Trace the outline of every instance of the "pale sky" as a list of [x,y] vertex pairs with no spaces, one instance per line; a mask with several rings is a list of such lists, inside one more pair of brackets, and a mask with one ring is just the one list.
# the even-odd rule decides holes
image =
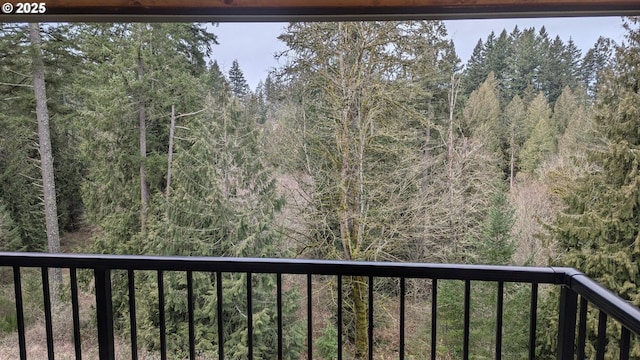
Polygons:
[[[620,17],[596,17],[594,18],[548,18],[524,19],[457,20],[445,21],[446,28],[455,45],[457,54],[464,64],[468,60],[479,38],[486,39],[492,30],[498,35],[504,28],[510,33],[516,24],[521,29],[535,27],[537,31],[544,25],[551,39],[558,35],[566,43],[571,37],[583,54],[595,43],[599,36],[609,37],[619,43],[623,40],[624,31],[622,27],[622,21]],[[285,49],[284,44],[276,39],[286,27],[286,23],[222,23],[212,29],[218,37],[220,44],[213,48],[213,59],[217,60],[225,74],[229,69],[233,60],[237,59],[242,70],[250,86],[254,90],[259,81],[265,79],[270,69],[279,66],[273,54]]]

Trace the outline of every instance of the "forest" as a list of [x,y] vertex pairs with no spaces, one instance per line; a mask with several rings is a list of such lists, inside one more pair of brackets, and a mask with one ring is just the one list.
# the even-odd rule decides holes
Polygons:
[[[624,18],[625,40],[619,44],[603,36],[584,54],[573,42],[550,36],[544,28],[507,29],[479,40],[468,63],[462,63],[442,21],[415,21],[290,23],[279,37],[287,49],[276,55],[282,64],[251,90],[237,61],[224,73],[216,61],[214,25],[199,23],[0,24],[0,251],[17,251],[241,257],[276,257],[383,261],[575,267],[638,307],[640,300],[640,18]],[[254,309],[257,359],[274,359],[273,279],[267,276],[254,279],[254,300],[264,306]],[[366,348],[366,282],[358,278],[346,279],[349,326],[345,328],[350,358],[362,359]],[[200,355],[214,357],[216,348],[215,321],[215,283],[200,273],[196,283],[196,320],[201,327],[196,346]],[[517,313],[529,300],[523,287],[510,287],[505,316],[505,359],[527,358],[527,327]],[[285,358],[302,360],[305,331],[296,321],[302,295],[293,286],[284,295],[286,323],[290,324]],[[138,338],[151,357],[157,349],[157,295],[140,298]],[[166,317],[172,358],[185,357],[185,328],[180,296],[168,297]],[[454,284],[444,284],[440,292],[444,319],[440,334],[459,334],[460,320],[455,317],[463,291]],[[126,275],[113,274],[114,309],[117,331],[126,335]],[[227,320],[239,324],[244,318],[232,308],[246,278],[225,274]],[[225,338],[229,359],[247,358],[246,331],[232,326]],[[335,359],[336,327],[326,320],[318,340],[318,352],[324,359]],[[14,300],[0,293],[0,355],[6,333],[15,330],[8,314]],[[474,311],[474,320],[482,324],[495,295],[492,286],[477,287],[482,299]],[[492,357],[491,329],[473,336],[479,359]],[[553,334],[539,337],[536,352],[538,359],[555,358]],[[439,343],[438,354],[444,359],[459,359],[460,343]],[[139,294],[153,294],[155,274],[138,273]],[[539,294],[542,309],[557,307],[557,294],[550,290]],[[408,286],[416,304],[427,297],[430,289],[417,283]],[[168,276],[164,285],[178,295],[184,285],[181,278]],[[428,345],[414,339],[409,348],[417,360]],[[381,298],[394,296],[383,281],[375,287]],[[540,313],[541,322],[553,328],[552,310]],[[327,291],[324,301],[328,310],[335,294]],[[633,357],[640,358],[640,341],[634,341]],[[0,286],[4,288],[12,276],[0,274]],[[415,324],[418,335],[428,331]],[[383,329],[386,318],[375,318]],[[589,324],[593,337],[597,322]]]

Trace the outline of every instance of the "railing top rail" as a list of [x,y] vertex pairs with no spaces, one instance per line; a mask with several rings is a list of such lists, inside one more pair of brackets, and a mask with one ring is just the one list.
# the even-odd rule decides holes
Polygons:
[[581,273],[575,273],[568,276],[568,282],[567,286],[584,298],[593,305],[618,321],[622,324],[629,330],[634,333],[640,335],[640,310],[585,275]]
[[614,318],[635,334],[640,334],[640,310],[630,304],[575,269],[558,267],[532,267],[481,265],[355,261],[297,259],[166,256],[136,255],[66,254],[0,252],[0,267],[38,267],[125,270],[154,270],[173,271],[265,273],[359,276],[416,278],[453,280],[495,281],[564,285],[582,296],[595,306]]
[[387,277],[426,278],[515,282],[559,284],[564,284],[564,270],[550,267],[529,267],[423,263],[407,263],[297,259],[247,258],[167,256],[133,255],[62,254],[0,252],[0,266],[83,268],[104,268],[118,270],[156,270],[175,271],[236,272],[306,274]]

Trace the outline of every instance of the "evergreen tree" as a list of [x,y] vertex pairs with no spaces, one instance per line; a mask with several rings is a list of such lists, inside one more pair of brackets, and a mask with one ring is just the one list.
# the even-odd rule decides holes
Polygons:
[[9,212],[6,207],[0,198],[0,251],[15,251],[22,250],[22,245],[18,230]]
[[479,39],[474,48],[470,58],[467,63],[465,68],[463,82],[461,83],[465,93],[469,94],[474,90],[485,80],[489,73],[487,62],[487,55],[484,43],[482,39]]
[[231,90],[236,97],[241,98],[245,97],[249,92],[249,86],[239,65],[237,60],[234,60],[231,67],[229,71],[229,81]]
[[[252,257],[287,257],[288,253],[282,253],[280,245],[281,233],[273,218],[283,205],[283,198],[276,193],[275,180],[262,164],[256,123],[236,98],[225,105],[217,104],[210,95],[206,102],[208,110],[202,115],[188,120],[186,126],[178,129],[174,170],[171,195],[159,205],[156,213],[151,215],[148,234],[142,243],[144,254]],[[274,358],[277,353],[277,313],[273,299],[275,280],[272,276],[254,275],[252,289],[254,308],[249,310],[246,303],[246,276],[229,274],[222,277],[224,297],[225,354],[231,358],[244,358],[248,353],[246,317],[237,312],[253,311],[254,353],[255,358]],[[214,354],[217,347],[216,277],[202,274],[196,282],[194,319],[201,332],[195,345],[200,352]],[[302,347],[300,324],[294,320],[298,305],[297,290],[283,292],[284,313],[287,334],[285,352],[287,360],[298,358]],[[187,307],[183,300],[172,300],[166,315],[168,332],[177,334],[168,343],[173,354],[186,354],[188,334],[184,319]],[[157,326],[154,322],[158,300],[151,297],[139,305],[139,312],[145,318],[137,331],[151,349],[157,348]],[[167,298],[184,299],[184,279],[169,275],[165,282],[168,291]],[[155,277],[142,275],[138,282],[149,294],[154,292]]]
[[208,69],[207,78],[208,87],[212,94],[215,100],[223,104],[227,103],[230,97],[230,85],[228,81],[225,76],[220,69],[217,61],[214,61]]
[[509,59],[510,67],[510,96],[517,95],[522,95],[527,87],[531,85],[535,85],[537,81],[538,70],[540,62],[540,51],[538,39],[533,28],[529,28],[518,33],[518,36],[514,38],[513,50]]
[[526,115],[523,128],[523,136],[525,140],[529,138],[532,134],[534,129],[540,121],[544,119],[549,120],[551,116],[551,110],[545,96],[543,92],[538,92],[528,103],[525,98],[525,104],[527,104],[527,108]]
[[84,24],[78,31],[78,51],[88,63],[85,72],[77,78],[76,91],[78,111],[85,120],[77,124],[83,140],[80,152],[87,164],[82,196],[85,206],[85,216],[89,223],[103,228],[97,250],[112,253],[139,253],[138,232],[144,232],[148,215],[154,211],[151,207],[156,196],[164,196],[170,116],[172,105],[186,113],[203,108],[203,84],[196,75],[205,73],[205,58],[216,38],[199,25],[185,24],[122,24]]
[[571,120],[574,116],[575,112],[579,110],[579,106],[578,102],[570,88],[566,86],[558,98],[555,104],[553,114],[551,118],[551,123],[556,128],[555,132],[560,135],[564,134],[566,128]]
[[582,52],[575,43],[571,37],[569,39],[565,46],[562,57],[567,71],[566,75],[567,79],[567,83],[565,85],[573,89],[583,82],[581,71],[582,61]]
[[600,84],[607,69],[615,66],[614,50],[617,45],[613,40],[600,36],[592,48],[588,50],[583,59],[580,68],[581,76],[588,94],[593,97],[597,95],[599,84]]
[[[517,242],[512,233],[514,222],[514,210],[507,200],[506,194],[497,189],[492,195],[489,207],[479,225],[478,237],[470,239],[469,257],[465,260],[469,263],[503,265],[512,264]],[[477,358],[492,358],[495,348],[497,287],[493,284],[480,282],[471,284],[473,299],[470,308],[470,346]],[[502,357],[513,359],[526,357],[528,349],[528,321],[522,321],[529,316],[521,310],[529,305],[530,297],[529,287],[519,284],[504,287],[503,340]],[[463,307],[464,289],[459,281],[439,281],[438,296],[438,333],[442,339],[443,347],[448,355],[455,357],[462,357],[462,344],[460,340],[464,327],[463,320],[460,314],[464,311]]]
[[[0,154],[0,196],[14,222],[22,244],[20,250],[40,251],[46,248],[44,209],[42,198],[42,178],[38,146],[37,123],[35,116],[35,98],[32,78],[26,75],[32,73],[32,56],[28,26],[24,24],[2,24],[0,28],[0,65],[3,70],[3,81],[0,87],[0,93],[4,99],[11,99],[0,104]],[[70,229],[77,224],[82,206],[78,194],[81,175],[77,154],[71,149],[75,143],[69,118],[71,112],[67,99],[68,87],[63,80],[70,78],[79,67],[66,34],[67,25],[48,25],[41,33],[40,51],[48,100],[49,125],[58,212],[58,219],[61,229]]]
[[518,170],[518,162],[519,152],[525,140],[524,133],[524,126],[526,114],[524,102],[517,94],[506,107],[503,114],[505,125],[508,135],[509,181],[510,187],[512,189],[514,185],[516,171]]
[[[627,46],[618,48],[616,54],[617,67],[615,74],[603,78],[603,83],[598,94],[595,117],[596,142],[589,144],[588,151],[589,168],[579,178],[570,178],[556,184],[564,206],[550,228],[552,239],[558,243],[561,256],[555,263],[577,268],[636,306],[640,306],[640,231],[638,227],[640,220],[640,176],[638,172],[640,165],[638,154],[640,150],[640,114],[638,86],[639,70],[637,64],[640,57],[640,19],[630,18],[625,21]],[[610,329],[606,356],[617,357],[617,331]],[[631,356],[640,356],[640,345],[634,344]],[[589,335],[595,333],[595,321],[588,324]],[[587,351],[594,349],[589,345]]]
[[543,160],[556,151],[556,139],[557,133],[554,126],[550,124],[550,111],[544,95],[541,91],[536,98],[531,103],[527,111],[527,115],[525,121],[525,131],[531,129],[528,137],[523,145],[520,153],[521,169],[525,172],[534,173]]
[[[591,111],[591,107],[588,107],[585,100],[580,101],[579,98],[587,98],[583,91],[582,94],[577,93],[572,95],[575,102],[572,107],[571,101],[568,106],[573,111],[567,112],[562,108],[559,108],[554,111],[554,117],[564,117],[565,121],[558,119],[559,123],[566,123],[566,128],[558,143],[558,148],[560,156],[579,157],[586,157],[586,149],[585,144],[591,144],[594,140],[594,117]],[[564,92],[559,99],[557,103],[564,102]],[[583,168],[588,165],[584,164]],[[557,107],[562,105],[555,105]]]
[[[466,67],[462,83],[462,86],[464,94],[469,94],[480,86],[484,82],[491,72],[493,72],[498,88],[502,90],[504,86],[508,84],[509,68],[509,54],[511,51],[511,39],[504,29],[497,38],[493,32],[490,34],[484,42],[480,39]],[[501,105],[505,102],[501,97],[500,101]],[[503,95],[502,91],[498,92]]]
[[534,173],[540,164],[552,154],[556,151],[555,142],[555,133],[553,128],[548,119],[541,119],[536,126],[533,131],[530,138],[524,143],[520,156],[521,162],[521,170],[528,173]]
[[560,38],[557,35],[556,38],[546,46],[546,51],[541,59],[542,61],[539,73],[539,79],[540,88],[545,94],[549,103],[553,104],[561,92],[564,86],[567,70],[563,61],[563,56],[564,44]]
[[475,136],[478,140],[486,146],[489,151],[495,153],[500,159],[502,156],[502,150],[505,139],[505,130],[500,117],[501,113],[499,98],[498,84],[493,72],[490,72],[486,80],[480,86],[477,90],[473,91],[463,111],[463,116],[464,124],[462,128],[463,133]]

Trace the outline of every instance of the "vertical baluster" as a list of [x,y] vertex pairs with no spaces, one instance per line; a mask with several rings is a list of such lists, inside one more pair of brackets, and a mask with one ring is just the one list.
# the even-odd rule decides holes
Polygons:
[[283,360],[283,333],[282,310],[282,277],[281,273],[277,273],[277,311],[278,325],[277,323],[278,329],[278,360]]
[[138,360],[137,345],[137,325],[136,306],[135,275],[134,270],[129,269],[127,274],[128,278],[128,284],[129,300],[128,302],[130,319],[130,327],[131,355],[133,360]]
[[44,309],[46,332],[46,337],[48,357],[49,360],[54,360],[54,347],[53,338],[51,304],[49,281],[49,269],[45,267],[41,267],[42,283],[44,305]]
[[188,309],[189,343],[189,352],[190,360],[195,360],[195,336],[194,313],[194,302],[195,300],[193,290],[193,271],[187,271],[187,281]]
[[619,356],[620,360],[629,360],[630,356],[630,332],[626,327],[622,326],[621,332],[620,345],[620,354]]
[[246,275],[246,281],[247,303],[247,319],[248,331],[247,337],[248,345],[248,356],[249,360],[253,360],[253,316],[252,293],[252,273],[248,272]]
[[313,314],[312,310],[313,306],[312,297],[312,278],[311,274],[307,274],[307,354],[308,360],[313,360],[313,318],[312,314]]
[[157,281],[159,301],[158,308],[159,313],[160,331],[160,345],[161,359],[166,360],[167,356],[166,351],[166,328],[164,298],[164,285],[163,270],[157,270]]
[[607,346],[606,332],[607,314],[602,311],[599,312],[598,331],[597,349],[596,354],[596,360],[604,360],[605,356],[606,344]]
[[464,322],[463,345],[463,360],[469,360],[469,341],[470,319],[470,280],[465,280],[464,305]]
[[222,274],[218,271],[216,274],[217,303],[218,331],[218,352],[219,360],[224,360],[224,352],[223,319],[223,297],[222,278]]
[[502,344],[503,322],[503,316],[504,294],[504,282],[499,280],[497,291],[497,308],[496,331],[496,346],[495,350],[496,356],[496,360],[502,360]]
[[74,345],[76,360],[82,360],[81,339],[80,330],[79,307],[78,295],[77,276],[77,268],[70,268],[70,279],[71,293],[72,311],[73,325],[74,341]]
[[529,339],[529,360],[535,360],[535,345],[536,341],[537,321],[537,312],[538,290],[538,283],[532,283],[531,288],[530,314]]
[[585,352],[586,334],[587,312],[588,301],[584,298],[582,296],[580,300],[579,317],[578,339],[577,352],[577,359],[585,359]]
[[342,276],[338,274],[337,279],[337,293],[338,297],[337,302],[337,332],[338,360],[342,360],[342,333],[343,335],[342,328],[342,287]]
[[373,355],[374,339],[373,335],[374,321],[373,314],[374,316],[374,295],[373,291],[374,285],[372,276],[369,276],[368,287],[368,330],[369,360],[373,360]]
[[403,276],[400,280],[400,318],[399,322],[400,328],[399,339],[400,343],[399,350],[399,359],[404,360],[405,344],[405,285],[405,279]]
[[438,281],[434,278],[432,281],[432,300],[431,323],[431,360],[436,360],[437,334],[437,295]]
[[96,295],[96,308],[99,351],[99,356],[100,360],[111,360],[115,358],[113,328],[113,314],[112,303],[111,284],[110,269],[95,267],[94,272]]
[[14,283],[14,287],[16,308],[17,322],[18,337],[20,360],[26,360],[26,343],[25,338],[24,317],[23,302],[22,297],[20,268],[17,266],[13,266]]
[[557,349],[557,360],[574,359],[574,350],[576,327],[577,299],[577,294],[567,287],[562,285],[561,289],[559,307]]

